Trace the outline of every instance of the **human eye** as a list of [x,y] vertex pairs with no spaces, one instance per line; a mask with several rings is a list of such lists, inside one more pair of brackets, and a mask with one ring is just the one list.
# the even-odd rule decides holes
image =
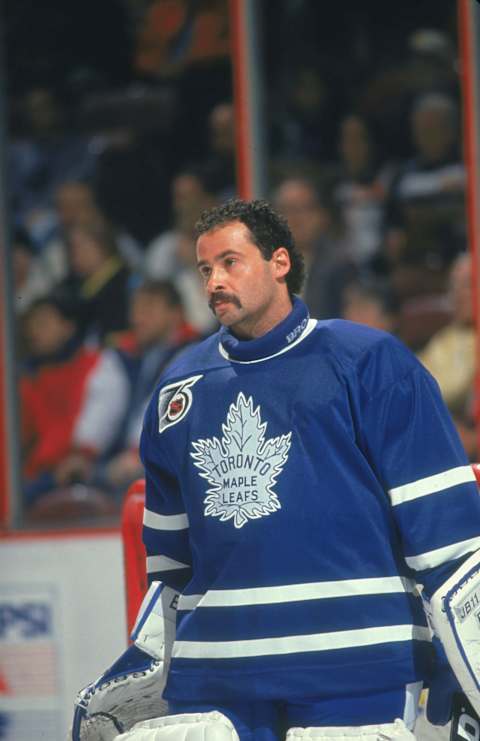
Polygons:
[[199,270],[200,274],[205,281],[210,277],[211,273],[211,269],[208,265],[204,265],[199,267]]
[[237,258],[233,256],[229,256],[225,258],[225,265],[228,267],[230,267],[234,265],[238,262]]

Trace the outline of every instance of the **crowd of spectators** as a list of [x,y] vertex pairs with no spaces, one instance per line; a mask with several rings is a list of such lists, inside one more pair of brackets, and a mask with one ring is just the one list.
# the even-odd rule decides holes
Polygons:
[[[39,136],[38,127],[22,127],[20,137],[12,137],[9,148],[11,239],[14,299],[17,322],[23,489],[26,512],[44,512],[47,498],[62,512],[62,500],[72,496],[72,487],[82,484],[119,502],[130,483],[142,474],[138,453],[142,417],[149,396],[165,364],[187,344],[213,331],[217,325],[206,303],[195,259],[194,226],[203,209],[235,194],[233,107],[230,101],[220,100],[209,113],[207,146],[195,162],[182,163],[169,179],[164,198],[168,203],[168,217],[164,219],[165,203],[158,208],[158,230],[147,239],[142,229],[136,230],[130,216],[136,205],[132,203],[123,219],[115,197],[122,188],[117,179],[130,177],[115,157],[107,164],[104,133],[71,136],[62,130],[59,141],[69,167],[57,167],[59,155],[49,160],[49,148],[55,152],[57,118],[43,113],[45,136]],[[31,98],[51,111],[59,107],[50,90],[36,90],[27,93],[24,107],[29,116]],[[142,204],[144,183],[137,182],[131,196]],[[106,137],[116,154],[120,135],[117,130]]]
[[[139,117],[86,129],[68,123],[52,88],[31,88],[22,99],[23,123],[10,137],[8,170],[14,293],[17,322],[24,500],[29,513],[53,492],[81,482],[120,502],[128,484],[141,474],[138,447],[142,413],[161,370],[185,345],[211,333],[217,326],[206,304],[195,261],[194,225],[203,209],[235,195],[234,107],[219,85],[217,98],[205,113],[206,135],[193,154],[190,145],[172,153],[171,142],[179,140],[175,125],[185,114],[185,105],[164,123],[160,137]],[[406,59],[390,70],[375,69],[358,84],[335,94],[319,60],[301,59],[268,95],[271,103],[266,121],[269,144],[269,199],[287,219],[308,268],[303,296],[315,318],[344,317],[400,335],[437,378],[472,460],[477,459],[474,342],[465,205],[465,169],[462,159],[458,82],[452,45],[445,32],[417,31],[408,38]],[[165,38],[156,50],[145,42],[151,30],[142,27],[143,50],[137,64],[155,66],[166,52]],[[156,26],[162,3],[151,3],[150,23]],[[220,39],[219,18],[208,29]],[[185,82],[174,63],[179,91]]]

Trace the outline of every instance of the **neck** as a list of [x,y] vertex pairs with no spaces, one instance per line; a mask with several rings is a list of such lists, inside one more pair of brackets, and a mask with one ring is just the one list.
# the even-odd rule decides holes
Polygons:
[[240,322],[236,325],[229,328],[233,335],[242,340],[256,339],[266,334],[272,329],[286,318],[292,309],[292,302],[288,292],[281,301],[277,302],[267,311],[262,310],[258,315],[249,318],[248,321]]

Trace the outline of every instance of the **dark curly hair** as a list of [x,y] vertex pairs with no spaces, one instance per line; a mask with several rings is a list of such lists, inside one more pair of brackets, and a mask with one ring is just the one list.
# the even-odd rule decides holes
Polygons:
[[272,257],[274,251],[280,247],[284,247],[289,253],[291,264],[290,270],[286,276],[286,282],[290,297],[300,292],[304,281],[305,271],[303,256],[295,246],[294,240],[286,219],[275,211],[268,202],[261,200],[246,201],[239,199],[232,199],[218,206],[204,211],[201,215],[195,226],[197,238],[205,233],[232,222],[239,221],[247,227],[251,235],[253,243],[258,247],[265,260],[269,261]]

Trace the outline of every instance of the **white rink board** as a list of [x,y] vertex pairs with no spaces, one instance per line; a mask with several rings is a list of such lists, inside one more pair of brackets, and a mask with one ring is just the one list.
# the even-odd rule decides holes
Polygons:
[[123,560],[120,533],[81,534],[55,534],[50,538],[36,535],[0,540],[0,738],[4,741],[64,741],[71,722],[73,702],[78,689],[98,677],[119,655],[127,646],[123,574]]

